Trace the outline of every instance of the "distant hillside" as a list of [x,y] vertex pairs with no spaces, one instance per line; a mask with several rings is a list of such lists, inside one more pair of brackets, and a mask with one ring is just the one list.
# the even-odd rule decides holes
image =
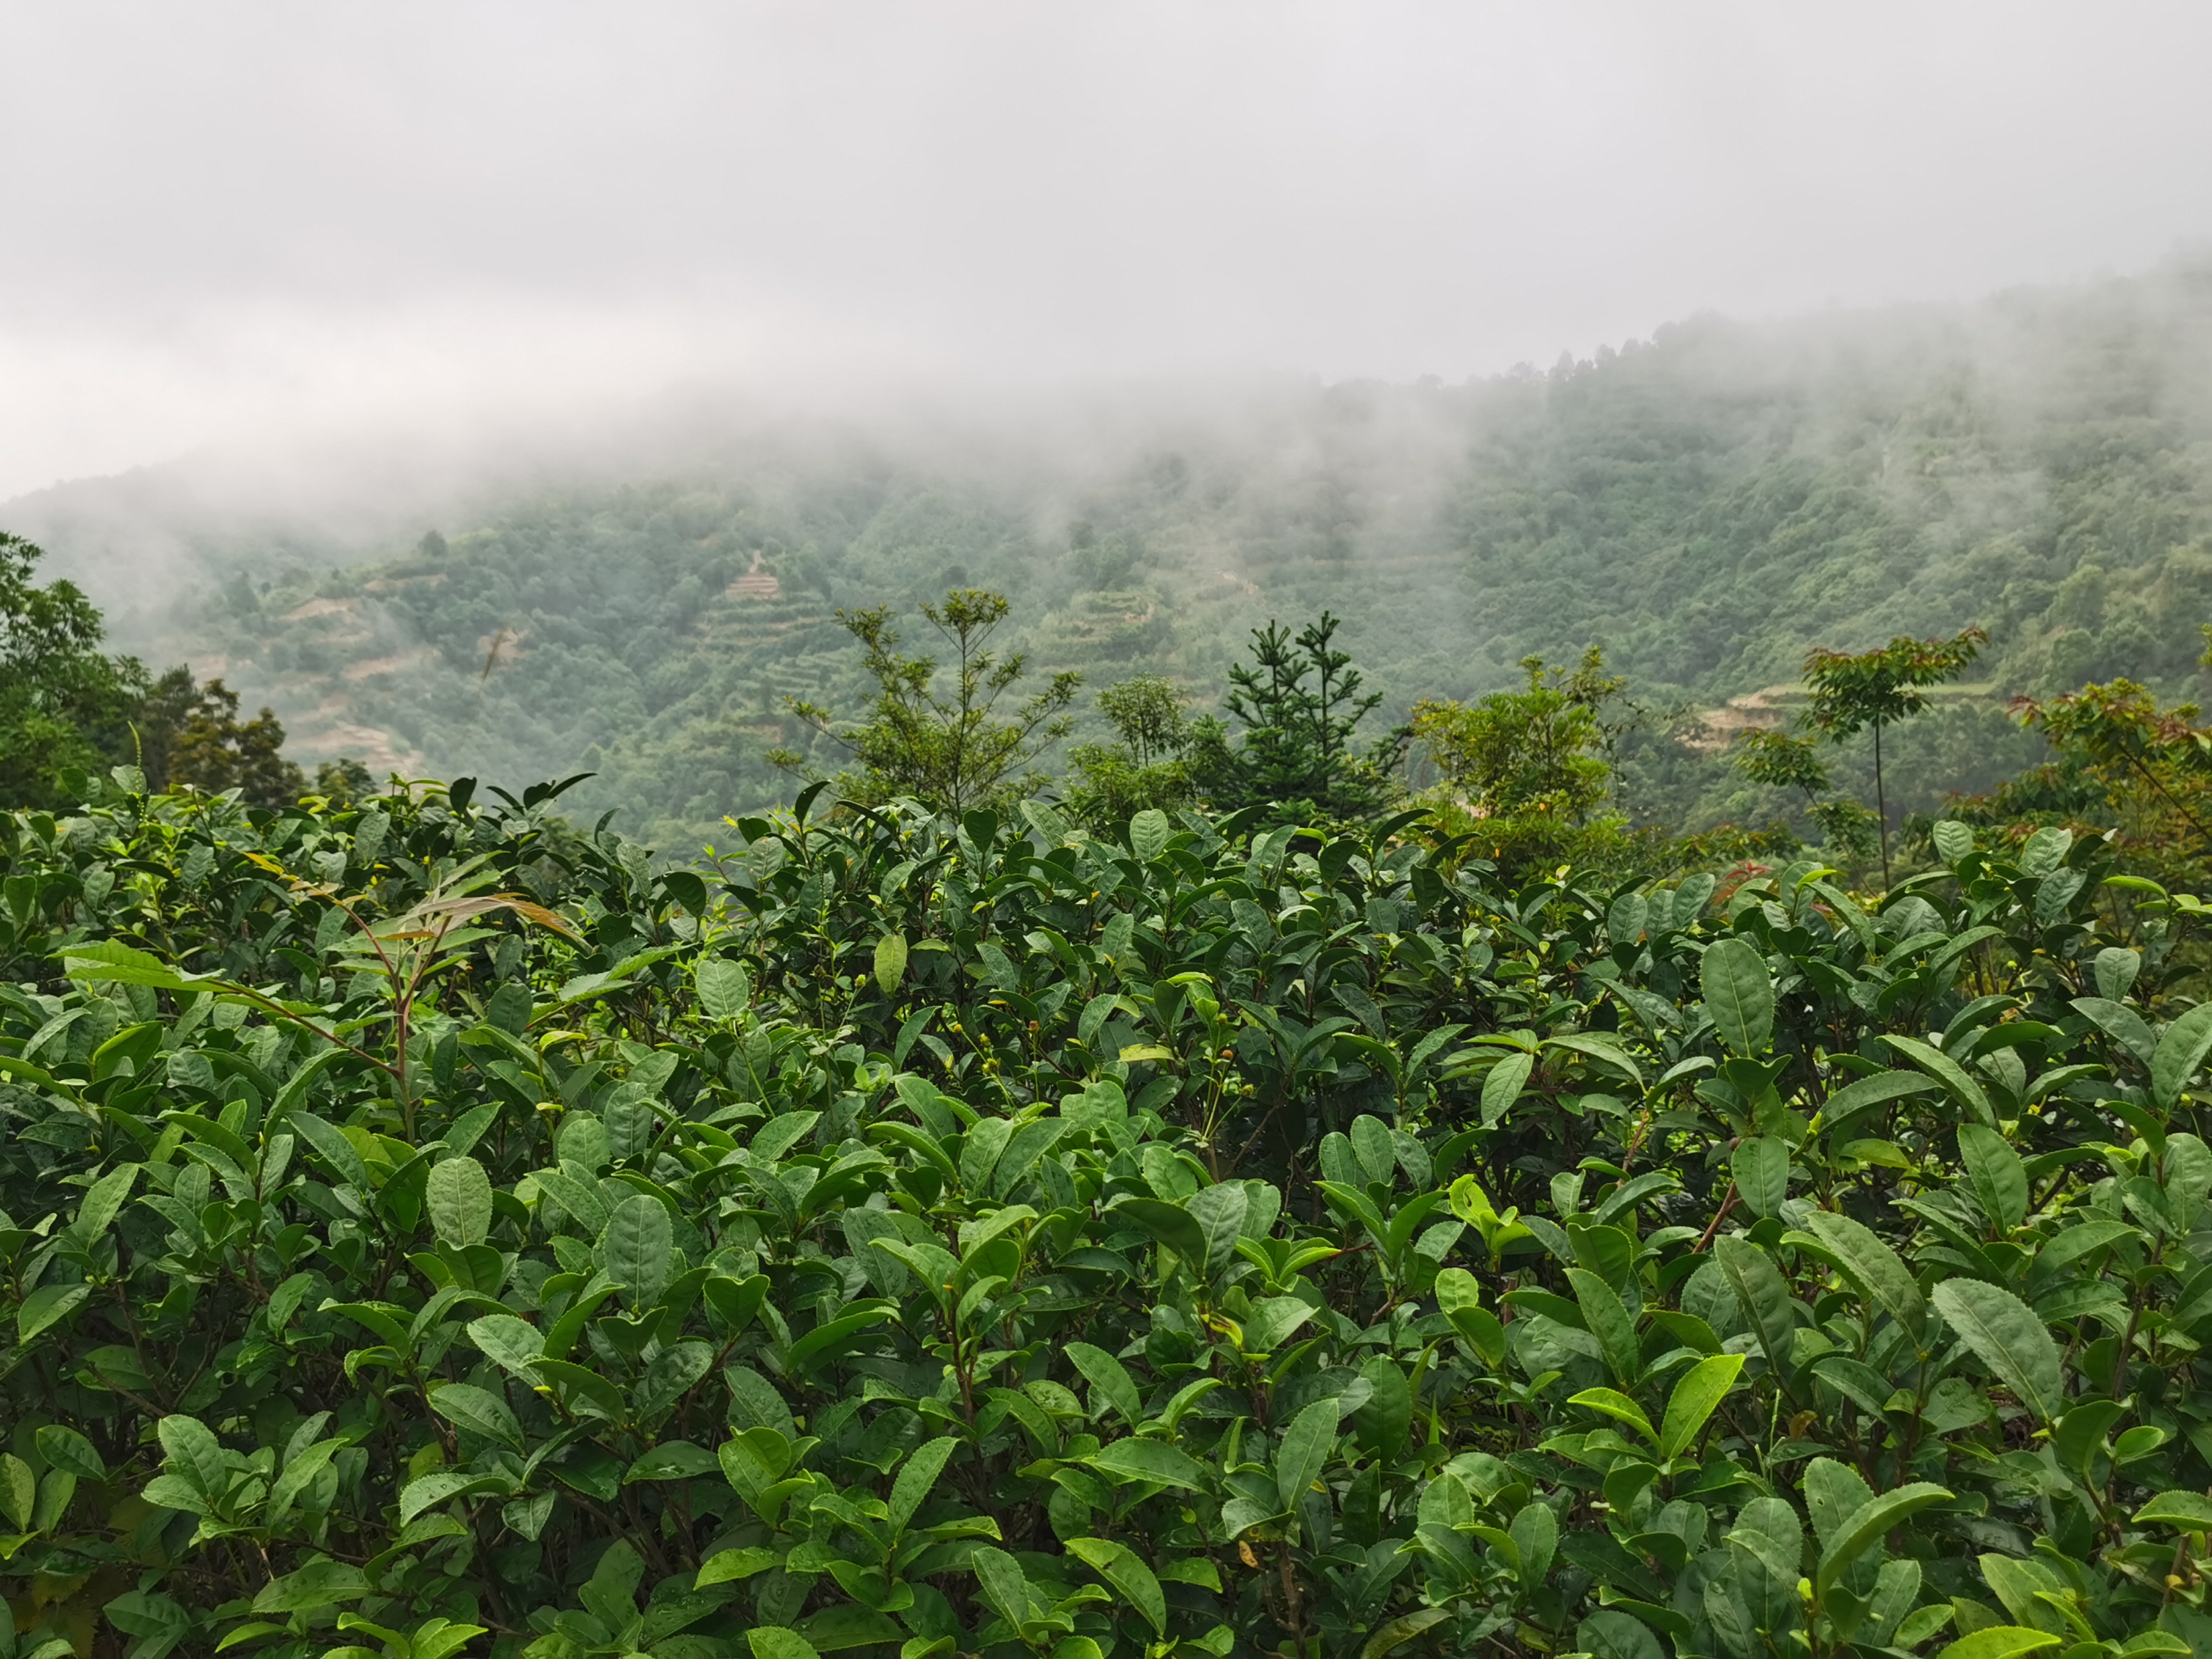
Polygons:
[[[1627,789],[1639,808],[1687,819],[1760,817],[1782,804],[1739,788],[1711,757],[1729,726],[1775,718],[1805,649],[1985,624],[1996,637],[1974,684],[1899,740],[1899,786],[1910,799],[1987,784],[2033,757],[2002,702],[2124,672],[2178,696],[2197,689],[2198,623],[2212,618],[2212,270],[2181,267],[2087,288],[2003,295],[1975,307],[1833,313],[1757,326],[1701,318],[1596,360],[1446,387],[1287,382],[947,420],[935,433],[799,432],[726,447],[696,438],[676,460],[635,458],[627,482],[520,486],[446,508],[434,535],[376,527],[351,565],[343,525],[309,535],[196,533],[195,599],[138,627],[151,655],[189,658],[277,705],[308,757],[349,751],[385,767],[514,780],[592,768],[602,774],[579,798],[672,843],[788,793],[763,752],[799,735],[781,714],[787,693],[854,706],[854,652],[833,619],[836,606],[915,604],[955,584],[999,586],[1016,599],[1019,640],[1040,668],[1077,666],[1096,684],[1149,669],[1170,673],[1210,705],[1253,624],[1334,610],[1344,639],[1399,714],[1418,696],[1466,696],[1509,682],[1528,652],[1561,659],[1601,643],[1647,720],[1628,744]],[[0,508],[0,518],[76,557],[98,488],[77,487],[70,514]]]

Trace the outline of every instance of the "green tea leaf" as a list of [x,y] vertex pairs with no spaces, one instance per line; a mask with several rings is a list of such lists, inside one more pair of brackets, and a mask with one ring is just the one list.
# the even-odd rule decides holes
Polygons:
[[4,1513],[12,1525],[21,1529],[28,1525],[36,1499],[36,1479],[29,1465],[12,1454],[0,1452],[0,1513]]
[[1129,1198],[1113,1207],[1112,1215],[1144,1231],[1188,1265],[1194,1274],[1204,1280],[1212,1243],[1195,1217],[1184,1206],[1155,1199]]
[[1721,938],[1705,948],[1699,968],[1701,993],[1718,1036],[1733,1054],[1747,1057],[1761,1053],[1770,1045],[1775,1011],[1774,988],[1765,960],[1754,946],[1740,938]]
[[694,1479],[717,1471],[720,1466],[717,1455],[685,1441],[665,1441],[641,1454],[623,1474],[623,1484]]
[[1067,1342],[1061,1350],[1107,1405],[1120,1413],[1132,1430],[1141,1422],[1143,1415],[1141,1400],[1136,1386],[1124,1365],[1116,1358],[1092,1345],[1080,1342]]
[[1157,809],[1148,808],[1136,812],[1129,821],[1128,834],[1131,848],[1139,860],[1148,864],[1158,859],[1165,850],[1172,830],[1166,814]]
[[701,1009],[709,1019],[720,1024],[732,1024],[738,1020],[748,1006],[751,994],[749,976],[742,964],[725,957],[702,957],[695,968],[694,975]]
[[425,1204],[440,1242],[456,1249],[483,1243],[489,1236],[494,1212],[491,1184],[482,1165],[471,1157],[448,1158],[431,1167],[426,1179]]
[[39,1454],[49,1467],[83,1480],[98,1481],[106,1479],[106,1467],[98,1451],[83,1434],[62,1424],[40,1426],[33,1437]]
[[1975,850],[1975,837],[1970,826],[1954,819],[1939,819],[1932,826],[1931,837],[1938,855],[1946,864],[1955,866]]
[[2047,1426],[2064,1408],[2064,1396],[2059,1352],[2042,1322],[2014,1295],[1984,1281],[1954,1279],[1938,1285],[1931,1296],[1936,1310],[1990,1370]]
[[1612,1285],[1598,1275],[1578,1267],[1566,1272],[1588,1329],[1597,1340],[1607,1365],[1622,1388],[1633,1388],[1641,1376],[1641,1360],[1634,1321]]
[[988,1545],[975,1550],[970,1560],[982,1598],[1003,1620],[1017,1628],[1031,1618],[1032,1596],[1029,1583],[1018,1562],[1007,1553]]
[[1986,1626],[1948,1644],[1938,1654],[1936,1659],[2014,1659],[2016,1656],[2061,1644],[2062,1638],[2042,1631],[2023,1626],[2001,1625]]
[[695,1588],[702,1589],[719,1583],[746,1579],[776,1565],[778,1558],[774,1551],[758,1546],[723,1550],[712,1555],[702,1565],[695,1582]]
[[2212,1002],[2189,1009],[2161,1032],[2151,1065],[2152,1093],[2159,1106],[2170,1109],[2179,1103],[2190,1079],[2212,1049]]
[[252,1605],[255,1613],[294,1614],[317,1612],[369,1594],[369,1583],[360,1568],[343,1563],[316,1558],[295,1571],[268,1582],[254,1597]]
[[544,1352],[544,1337],[538,1328],[519,1317],[508,1315],[490,1315],[471,1321],[465,1328],[471,1340],[481,1352],[510,1374],[527,1382],[535,1382],[531,1367]]
[[793,1343],[787,1358],[792,1369],[803,1372],[828,1363],[838,1354],[849,1351],[854,1337],[895,1317],[896,1310],[887,1305],[860,1308],[825,1322]]
[[1556,1556],[1559,1534],[1558,1516],[1548,1504],[1538,1499],[1524,1504],[1514,1516],[1507,1530],[1521,1555],[1517,1575],[1523,1588],[1533,1588],[1543,1583]]
[[1666,1650],[1648,1627],[1630,1614],[1613,1609],[1600,1609],[1583,1620],[1576,1632],[1577,1646],[1598,1659],[1666,1659]]
[[227,1492],[229,1482],[229,1462],[214,1432],[193,1416],[173,1413],[161,1419],[157,1430],[168,1471],[182,1479],[205,1498],[218,1499]]
[[342,1443],[336,1439],[327,1439],[314,1443],[292,1455],[270,1490],[264,1516],[272,1524],[286,1515],[331,1462]]
[[1706,1357],[1690,1367],[1673,1386],[1656,1441],[1662,1458],[1669,1462],[1690,1450],[1705,1425],[1739,1380],[1746,1358],[1741,1354],[1721,1354]]
[[938,1480],[959,1443],[952,1437],[939,1437],[921,1447],[901,1465],[890,1499],[888,1519],[892,1533],[903,1532]]
[[1249,1202],[1246,1188],[1241,1182],[1227,1182],[1201,1188],[1185,1201],[1184,1206],[1198,1226],[1205,1248],[1197,1267],[1209,1281],[1217,1279],[1236,1258],[1236,1243],[1243,1233]]
[[1725,1235],[1714,1241],[1715,1255],[1740,1308],[1747,1317],[1760,1345],[1777,1373],[1787,1378],[1794,1370],[1796,1319],[1788,1286],[1767,1254],[1747,1240]]
[[2148,1066],[2153,1064],[2158,1044],[2158,1036],[2136,1011],[2113,999],[2086,997],[2074,1000],[2069,1006],[2096,1024],[2140,1064]]
[[1860,1554],[1911,1515],[1954,1497],[1952,1492],[1931,1483],[1915,1481],[1867,1499],[1844,1522],[1839,1534],[1823,1553],[1815,1577],[1815,1595],[1823,1596]]
[[1121,1484],[1144,1483],[1199,1492],[1206,1489],[1203,1468],[1185,1454],[1161,1442],[1150,1439],[1126,1438],[1111,1442],[1084,1461]]
[[1582,1391],[1570,1397],[1568,1403],[1595,1410],[1632,1426],[1647,1440],[1657,1444],[1660,1437],[1640,1406],[1626,1395],[1611,1389],[1599,1388]]
[[673,1226],[666,1207],[656,1199],[641,1193],[619,1203],[610,1213],[600,1243],[600,1254],[608,1275],[623,1286],[626,1306],[646,1307],[657,1301],[671,1277],[670,1254],[673,1247]]
[[1763,1218],[1776,1215],[1787,1195],[1790,1165],[1790,1152],[1787,1144],[1774,1135],[1747,1138],[1739,1143],[1732,1158],[1731,1172],[1738,1191],[1747,1206],[1756,1215]]
[[1993,1127],[1996,1118],[1984,1091],[1957,1062],[1923,1040],[1895,1034],[1886,1034],[1881,1040],[1928,1073],[1965,1109],[1972,1121]]
[[104,1176],[88,1188],[79,1206],[76,1226],[90,1237],[104,1234],[124,1207],[141,1169],[139,1165],[129,1164]]
[[1966,1166],[1976,1200],[1993,1224],[2008,1232],[2025,1220],[2029,1197],[2028,1181],[2020,1157],[1996,1130],[1978,1124],[1961,1124],[1956,1133],[1960,1155]]
[[1244,1351],[1261,1355],[1276,1351],[1316,1315],[1316,1310],[1299,1297],[1287,1296],[1259,1298],[1243,1324]]
[[1377,1627],[1361,1648],[1359,1659],[1384,1659],[1386,1656],[1452,1616],[1449,1607],[1425,1607],[1393,1618]]
[[1491,1067],[1484,1080],[1481,1097],[1482,1122],[1485,1128],[1493,1128],[1504,1121],[1522,1094],[1536,1063],[1531,1054],[1510,1053]]
[[301,1137],[341,1180],[364,1195],[374,1190],[374,1183],[361,1153],[349,1139],[337,1128],[313,1114],[295,1110],[286,1118],[287,1126]]
[[423,1474],[409,1482],[400,1495],[398,1511],[403,1526],[426,1511],[460,1498],[514,1490],[508,1476],[480,1474],[460,1469],[437,1469]]
[[873,975],[879,988],[885,996],[895,994],[903,979],[908,963],[908,945],[902,934],[894,932],[884,934],[876,945],[873,954]]
[[1888,1071],[1856,1079],[1828,1095],[1820,1109],[1821,1129],[1832,1133],[1854,1118],[1894,1100],[1937,1092],[1942,1086],[1923,1074],[1916,1072]]
[[91,1295],[88,1285],[48,1285],[35,1291],[23,1299],[18,1309],[17,1322],[20,1343],[26,1345],[65,1318]]
[[178,990],[189,988],[193,981],[152,954],[112,941],[90,941],[64,945],[59,954],[65,976],[88,982],[103,981]]
[[1280,1511],[1295,1515],[1303,1498],[1320,1476],[1336,1443],[1339,1418],[1338,1404],[1334,1398],[1319,1401],[1304,1407],[1284,1431],[1273,1467]]
[[1144,1561],[1124,1544],[1091,1537],[1079,1537],[1065,1540],[1067,1552],[1093,1569],[1142,1615],[1158,1635],[1164,1638],[1167,1611],[1164,1594],[1156,1576]]
[[1805,1226],[1827,1247],[1848,1279],[1864,1295],[1898,1322],[1917,1341],[1925,1331],[1927,1304],[1917,1282],[1893,1249],[1870,1229],[1855,1219],[1821,1209],[1807,1216]]
[[1723,1541],[1741,1551],[1765,1570],[1780,1586],[1794,1587],[1801,1574],[1804,1545],[1802,1522],[1787,1500],[1771,1496],[1751,1499],[1739,1510],[1735,1526],[1725,1534]]
[[2159,1493],[2137,1508],[2131,1518],[2138,1525],[2164,1525],[2187,1531],[2212,1532],[2212,1498],[2197,1491],[2176,1490]]

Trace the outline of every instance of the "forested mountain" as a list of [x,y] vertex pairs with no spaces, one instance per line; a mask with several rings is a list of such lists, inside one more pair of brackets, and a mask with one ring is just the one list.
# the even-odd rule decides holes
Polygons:
[[[1179,396],[1124,394],[947,421],[928,437],[803,426],[720,448],[694,434],[676,460],[641,456],[628,480],[526,489],[393,532],[332,568],[343,537],[199,534],[197,597],[149,626],[149,658],[186,658],[278,708],[305,757],[349,751],[376,766],[519,780],[589,766],[602,775],[574,798],[653,837],[694,837],[789,792],[765,751],[803,735],[783,714],[787,695],[853,706],[859,653],[833,620],[836,607],[915,605],[963,584],[1000,589],[1037,669],[1079,668],[1094,687],[1144,671],[1165,672],[1211,708],[1251,625],[1330,611],[1394,718],[1420,697],[1464,696],[1510,682],[1527,653],[1565,660],[1598,643],[1643,715],[1620,773],[1632,807],[1686,823],[1758,819],[1778,805],[1717,764],[1713,738],[1785,705],[1805,649],[1986,626],[1993,639],[1973,681],[1897,741],[1892,775],[1909,805],[1991,784],[2035,757],[2002,703],[2124,672],[2177,696],[2192,690],[2212,556],[2212,268],[2179,264],[2142,277],[1997,296],[1977,307],[1840,313],[1759,325],[1697,318],[1615,353],[1455,386],[1280,383]],[[0,512],[87,573],[96,597],[118,580],[83,491]]]

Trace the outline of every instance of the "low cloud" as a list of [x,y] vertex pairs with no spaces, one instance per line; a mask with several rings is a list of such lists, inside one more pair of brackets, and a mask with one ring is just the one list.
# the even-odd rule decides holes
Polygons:
[[1086,378],[1265,372],[1458,379],[1637,335],[1699,308],[1759,317],[1822,304],[1973,297],[1996,287],[2144,266],[2212,229],[2197,163],[2212,138],[2212,105],[2197,94],[2212,14],[2189,5],[1873,4],[1822,13],[1749,4],[1363,7],[1139,4],[1089,10],[977,3],[858,10],[675,3],[641,13],[550,3],[270,12],[232,0],[170,14],[94,3],[0,18],[0,497],[197,448],[395,427],[423,434],[586,419],[672,384],[706,380],[814,407],[885,402],[901,387],[1005,388]]

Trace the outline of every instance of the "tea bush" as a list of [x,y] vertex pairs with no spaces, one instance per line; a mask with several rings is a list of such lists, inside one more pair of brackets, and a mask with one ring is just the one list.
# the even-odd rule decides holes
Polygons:
[[466,783],[334,810],[135,793],[128,775],[77,814],[0,817],[0,1261],[5,1261],[1,1655],[456,1656],[1164,1655],[1832,1655],[2212,1654],[2200,1562],[2212,1524],[2212,1208],[2197,1085],[2212,1014],[2179,994],[2204,907],[2113,872],[2105,844],[2051,830],[2001,849],[1939,824],[1943,867],[1865,902],[1810,864],[1645,890],[1591,891],[1569,871],[1516,892],[1412,816],[1334,839],[1145,812],[1112,840],[1076,832],[1048,807],[946,820],[905,807],[742,823],[744,847],[702,870],[662,870],[635,843],[562,823],[553,787],[481,802]]

